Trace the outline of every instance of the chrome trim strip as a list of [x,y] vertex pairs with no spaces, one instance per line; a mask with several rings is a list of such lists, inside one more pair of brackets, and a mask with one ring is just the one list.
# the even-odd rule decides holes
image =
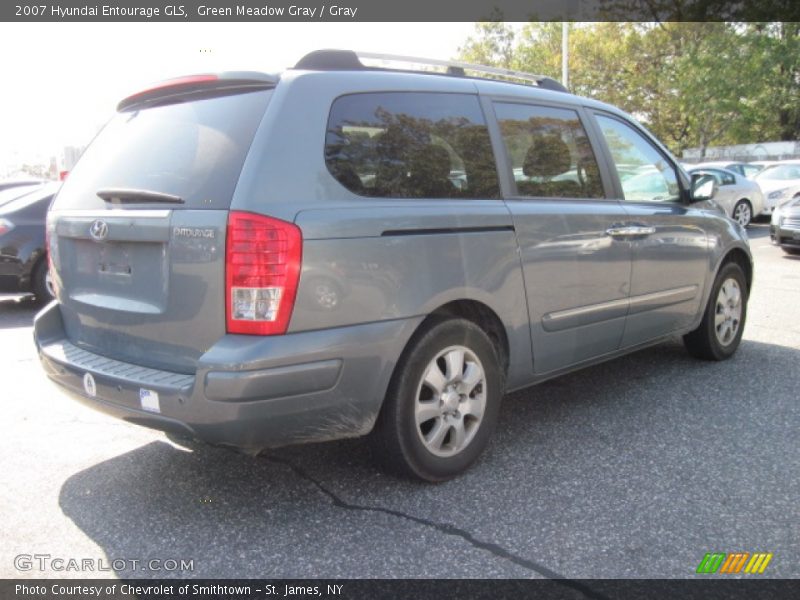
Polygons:
[[615,300],[566,310],[550,313],[544,317],[555,321],[597,312],[601,312],[607,310],[622,307],[627,307],[629,304],[629,298]]
[[621,299],[549,313],[542,317],[542,326],[547,331],[552,332],[595,323],[626,316],[629,305],[629,297]]
[[699,290],[699,286],[696,284],[648,294],[630,297],[630,309],[629,314],[633,314],[663,307],[695,299]]
[[632,314],[644,312],[695,299],[699,291],[699,285],[691,285],[672,289],[589,305],[548,313],[542,317],[542,326],[546,331],[551,332],[597,323]]

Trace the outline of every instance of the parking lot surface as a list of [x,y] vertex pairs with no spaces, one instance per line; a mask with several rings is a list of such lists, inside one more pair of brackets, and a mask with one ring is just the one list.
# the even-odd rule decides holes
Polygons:
[[[0,422],[0,540],[0,577],[438,577],[690,578],[706,552],[771,552],[774,556],[763,576],[800,578],[800,376],[800,263],[769,244],[766,224],[750,227],[756,276],[743,343],[734,358],[722,364],[692,360],[678,339],[505,397],[498,429],[486,454],[466,475],[441,485],[426,485],[395,479],[375,469],[363,440],[284,448],[254,458],[199,444],[178,444],[157,433],[97,414],[63,395],[41,372],[32,342],[31,321],[37,308],[23,297],[0,298],[0,393],[4,414]],[[94,561],[92,570],[57,570],[51,561],[56,558]],[[29,568],[15,556],[50,555]],[[171,560],[191,562],[174,570]]]

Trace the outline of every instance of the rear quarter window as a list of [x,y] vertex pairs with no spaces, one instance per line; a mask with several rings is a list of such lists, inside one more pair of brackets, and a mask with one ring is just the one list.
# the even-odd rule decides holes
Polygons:
[[104,201],[96,195],[102,189],[132,189],[163,193],[180,197],[184,204],[171,204],[170,208],[217,209],[228,208],[245,159],[272,92],[263,90],[175,103],[122,112],[114,116],[93,141],[67,179],[55,202],[55,209],[76,209],[104,208]]
[[499,198],[500,194],[495,161],[486,124],[477,96],[465,94],[399,92],[395,93],[366,93],[343,96],[334,101],[330,113],[326,137],[325,158],[328,171],[345,187],[356,194],[373,197],[412,198]]

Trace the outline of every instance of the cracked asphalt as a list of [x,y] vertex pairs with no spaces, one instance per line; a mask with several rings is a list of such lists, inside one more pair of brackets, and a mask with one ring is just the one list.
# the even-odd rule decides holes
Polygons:
[[[248,577],[269,578],[350,577],[495,578],[689,578],[706,552],[763,551],[775,554],[765,576],[800,578],[800,408],[798,402],[800,351],[800,262],[769,245],[764,223],[750,229],[757,277],[742,345],[734,359],[717,365],[692,360],[676,340],[505,397],[498,430],[487,453],[465,476],[438,486],[395,479],[375,469],[363,440],[283,448],[255,458],[198,444],[177,443],[160,434],[100,415],[67,398],[43,376],[35,356],[30,323],[36,309],[29,300],[17,296],[0,297],[0,386],[4,414],[0,422],[0,540],[0,577]],[[116,561],[114,569],[92,572],[58,571],[52,564],[23,571],[14,558],[22,553],[94,560],[97,569]],[[141,562],[153,560],[193,560],[192,570],[142,570]]]

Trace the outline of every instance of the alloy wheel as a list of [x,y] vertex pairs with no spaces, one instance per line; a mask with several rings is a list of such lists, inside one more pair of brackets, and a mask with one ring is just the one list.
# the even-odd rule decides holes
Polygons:
[[415,416],[417,432],[425,448],[435,456],[448,457],[458,454],[468,446],[479,429],[486,406],[486,376],[481,362],[473,352],[464,346],[451,346],[441,351],[428,365],[417,388],[415,407]]
[[716,302],[715,317],[714,325],[717,339],[721,345],[726,346],[730,344],[736,337],[741,323],[742,309],[742,293],[738,282],[733,278],[728,278],[723,283],[719,290]]
[[735,208],[734,213],[734,218],[740,225],[745,226],[749,225],[752,219],[751,209],[748,203],[743,201],[738,204]]

